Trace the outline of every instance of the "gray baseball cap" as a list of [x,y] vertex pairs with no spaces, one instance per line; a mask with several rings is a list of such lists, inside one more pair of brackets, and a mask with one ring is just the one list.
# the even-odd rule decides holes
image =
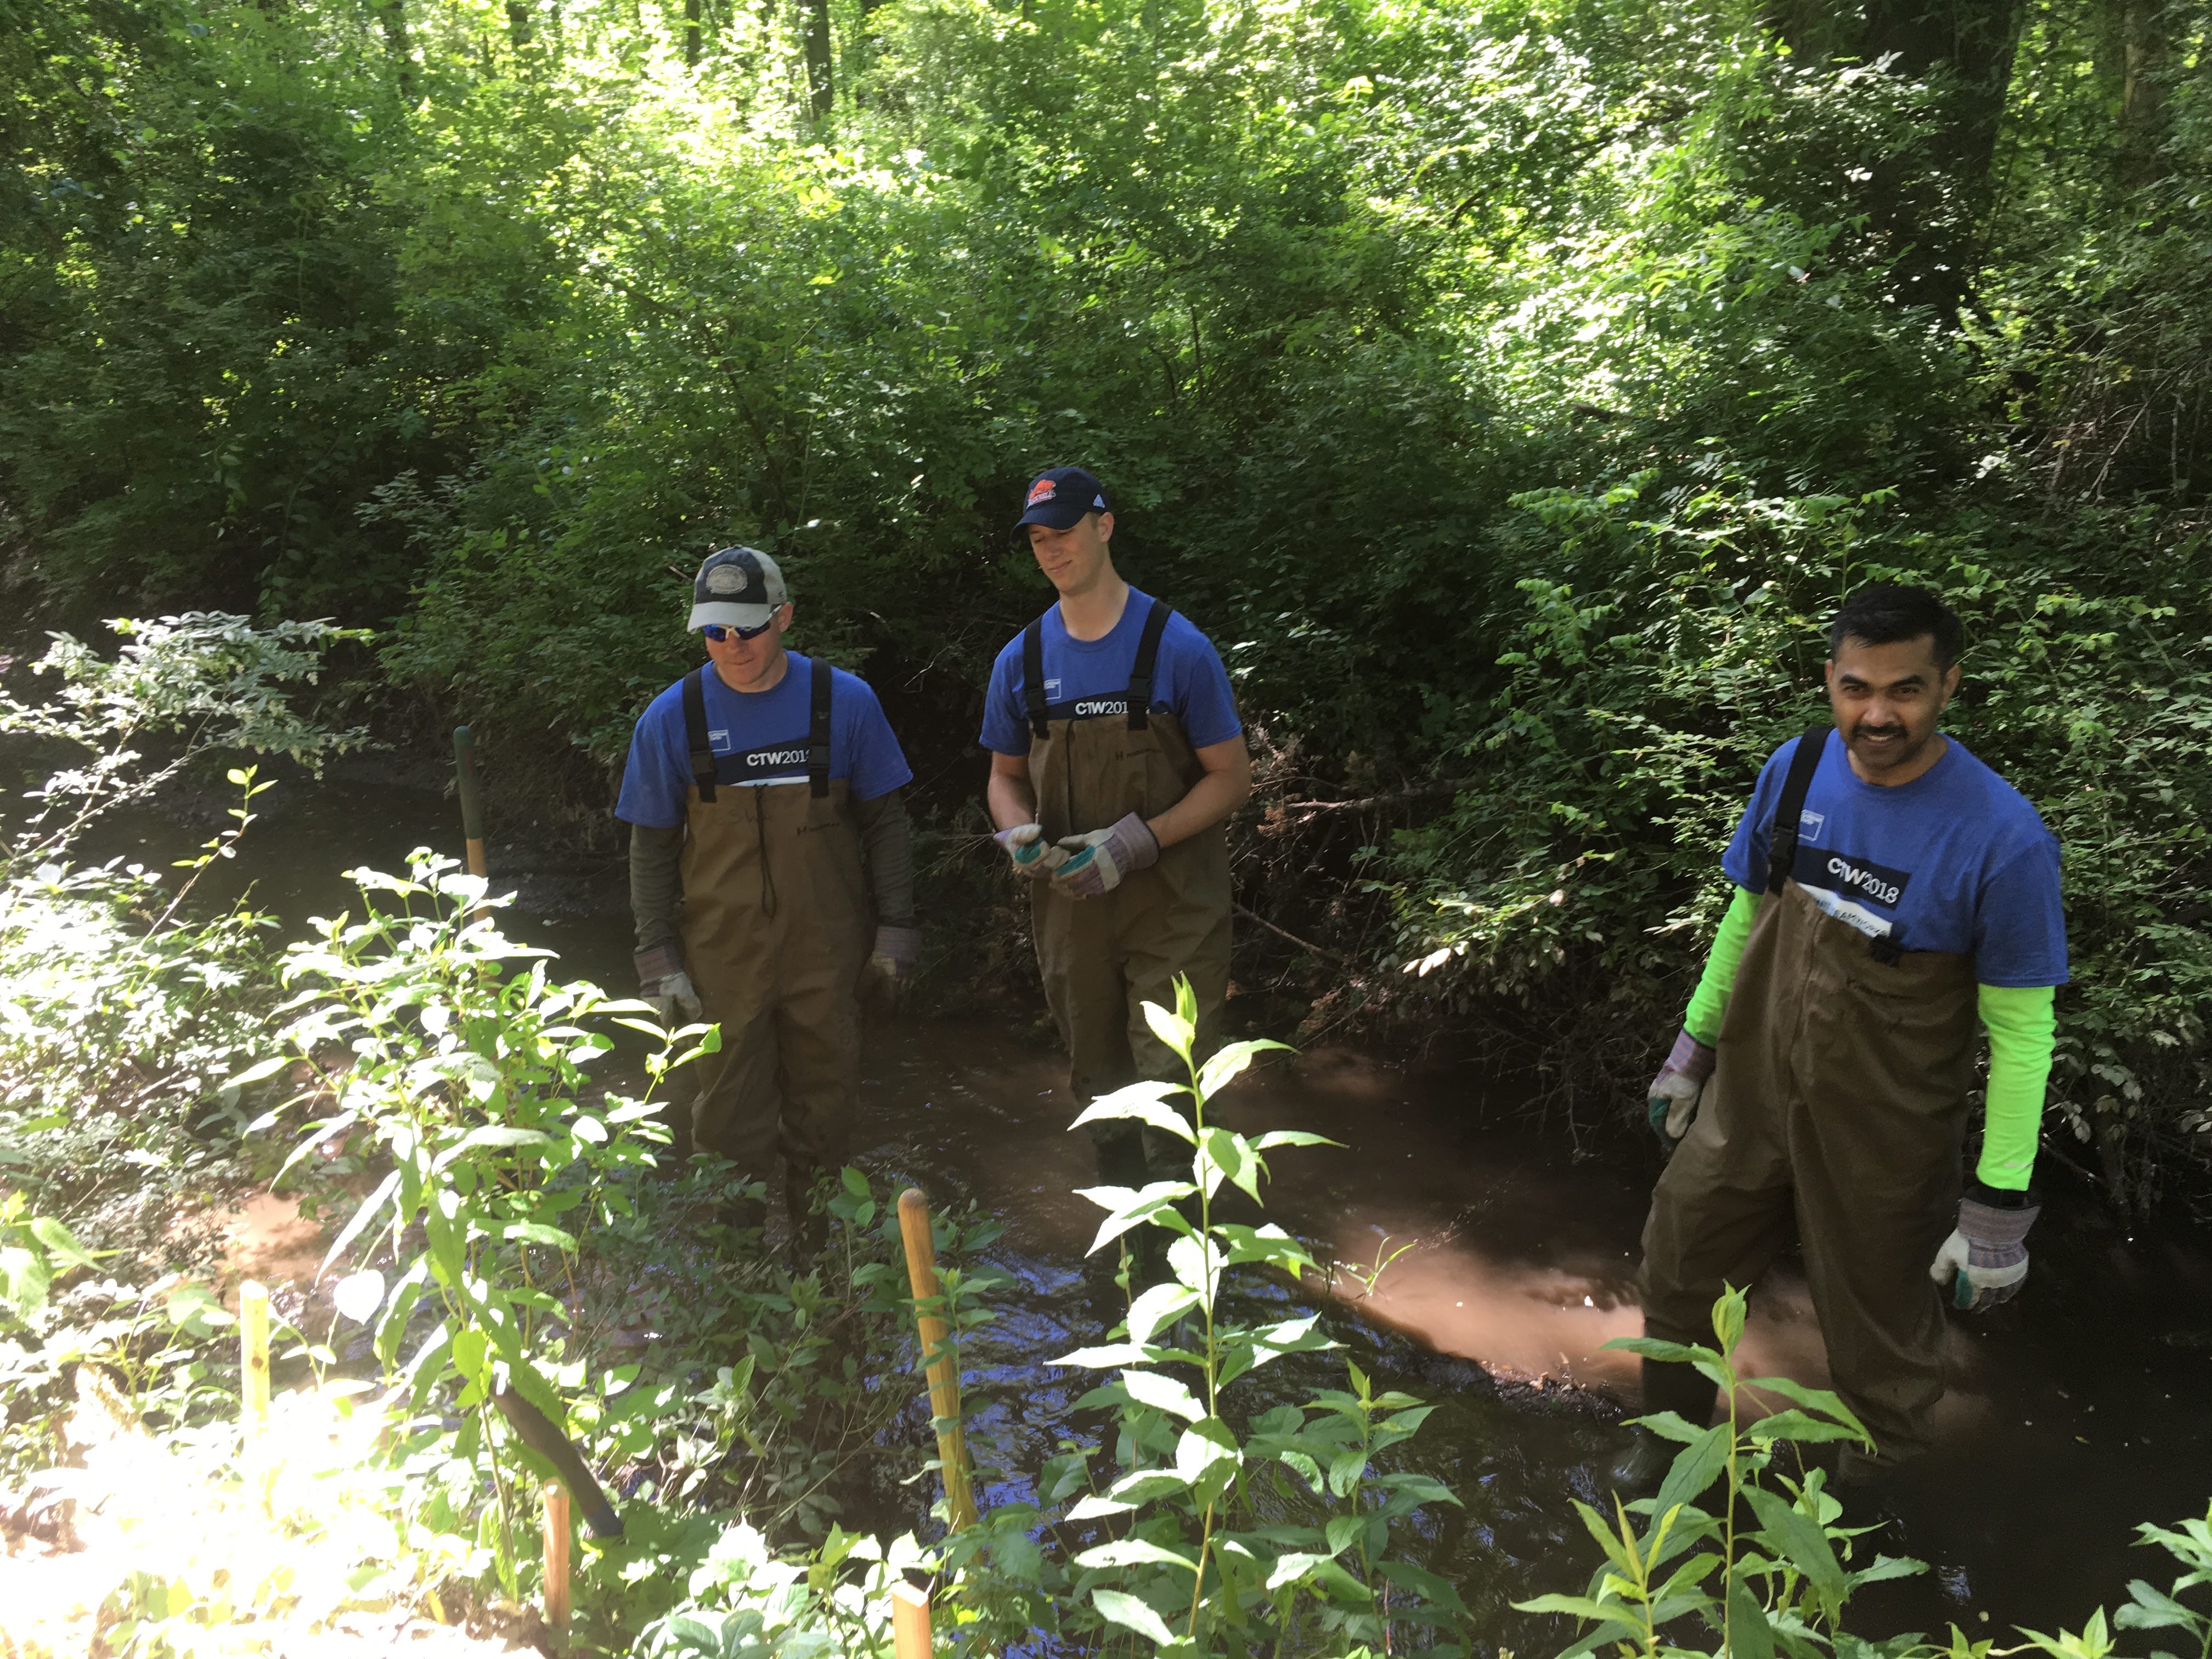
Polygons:
[[777,564],[770,556],[749,547],[735,546],[714,552],[702,564],[695,580],[694,601],[688,628],[693,631],[710,623],[757,629],[769,622],[776,609],[787,602],[787,590]]

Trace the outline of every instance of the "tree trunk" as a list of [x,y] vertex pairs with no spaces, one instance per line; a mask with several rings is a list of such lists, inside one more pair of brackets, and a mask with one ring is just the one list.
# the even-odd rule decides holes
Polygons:
[[405,11],[405,0],[385,0],[378,11],[387,50],[394,65],[396,83],[402,96],[411,103],[416,96],[415,80]]
[[2166,66],[2167,40],[2163,21],[2164,0],[2119,0],[2121,61],[2121,100],[2118,175],[2123,185],[2138,188],[2157,176],[2160,145],[2164,135],[2164,73]]
[[827,0],[805,0],[805,53],[812,115],[817,121],[828,114],[834,105],[830,26]]
[[[2008,95],[2025,0],[1867,0],[1863,12],[1832,0],[1766,0],[1764,21],[1800,58],[1812,64],[1851,58],[1931,87],[1936,103],[1915,146],[1875,165],[1862,198],[1869,234],[1881,248],[1897,282],[1896,296],[1905,303],[1929,305],[1948,321],[1968,298],[1980,259],[1980,229],[1988,202],[1996,143]],[[2154,12],[2160,0],[2114,0]]]
[[1985,183],[2008,89],[2023,9],[2020,0],[1875,0],[1868,7],[1858,54],[1869,63],[1894,53],[1893,67],[1899,74],[1941,82],[1951,118],[1940,148],[1963,184],[1978,187]]
[[686,68],[696,67],[702,52],[702,0],[684,0],[684,16],[685,20],[684,54]]
[[530,5],[526,0],[507,0],[506,9],[508,24],[511,46],[518,52],[528,46],[533,38]]

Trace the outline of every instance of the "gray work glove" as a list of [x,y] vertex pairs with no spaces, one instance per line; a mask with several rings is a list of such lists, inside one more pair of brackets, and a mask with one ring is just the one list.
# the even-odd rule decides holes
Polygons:
[[1113,890],[1130,873],[1157,863],[1160,849],[1157,840],[1141,817],[1132,811],[1105,830],[1060,838],[1058,847],[1066,849],[1066,860],[1049,878],[1055,890],[1073,898],[1096,897]]
[[917,968],[922,941],[921,931],[918,927],[886,926],[878,927],[868,961],[869,972],[880,982],[887,986],[894,1006],[909,986]]
[[1035,822],[999,830],[993,838],[1006,853],[1017,873],[1031,878],[1050,876],[1070,855],[1060,848],[1043,842],[1042,826]]
[[682,963],[680,953],[674,945],[662,945],[635,954],[634,960],[640,980],[641,997],[653,1006],[664,1025],[675,1025],[680,1014],[684,1024],[698,1021],[703,1012],[702,1003]]
[[1940,1286],[1949,1284],[1953,1305],[1963,1310],[1978,1310],[2004,1302],[2016,1294],[2029,1269],[2024,1238],[2039,1213],[2039,1203],[2032,1194],[2005,1194],[1978,1188],[1961,1200],[1957,1227],[1941,1245],[1929,1267],[1929,1277]]
[[1679,1035],[1666,1062],[1649,1088],[1646,1111],[1653,1130],[1669,1155],[1686,1134],[1716,1066],[1717,1050],[1683,1030]]

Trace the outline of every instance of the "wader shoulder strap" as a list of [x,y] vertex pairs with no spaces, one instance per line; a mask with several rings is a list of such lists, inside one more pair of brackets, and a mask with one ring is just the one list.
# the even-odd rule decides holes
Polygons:
[[1802,817],[1810,785],[1823,755],[1831,727],[1826,726],[1805,733],[1799,741],[1784,782],[1771,831],[1766,891],[1778,893],[1792,871],[1799,839]]
[[1043,678],[1042,618],[1038,618],[1027,626],[1023,637],[1023,670],[1025,702],[1033,738],[1042,740],[1050,736]]
[[1161,638],[1172,611],[1165,602],[1155,598],[1143,628],[1127,696],[1128,730],[1141,731],[1147,728],[1154,671]]
[[715,799],[716,770],[704,707],[702,668],[692,671],[682,681],[681,696],[687,745],[692,773],[702,802],[712,802]]
[[830,767],[832,670],[829,662],[818,657],[811,659],[811,710],[807,764],[810,793],[813,799],[825,798],[829,793]]

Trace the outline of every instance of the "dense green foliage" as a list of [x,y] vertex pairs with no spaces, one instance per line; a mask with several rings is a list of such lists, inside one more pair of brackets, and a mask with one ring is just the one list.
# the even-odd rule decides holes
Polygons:
[[1355,969],[1331,990],[1315,956],[1267,972],[1342,1016],[1429,1018],[1440,1002],[1573,1057],[1577,1096],[1632,1078],[1666,1041],[1716,896],[1717,844],[1765,748],[1805,721],[1824,607],[1877,567],[1940,582],[1967,611],[1973,645],[1959,729],[2036,799],[2066,841],[2077,957],[2052,1122],[2091,1140],[2114,1200],[2138,1206],[2203,1146],[2205,822],[2203,512],[2212,481],[2212,197],[2200,188],[2212,143],[2198,0],[1947,0],[1947,6],[1331,0],[1239,8],[1192,0],[933,0],[676,10],[596,1],[313,0],[263,8],[187,0],[0,0],[0,494],[15,592],[58,614],[189,599],[379,626],[392,674],[497,736],[507,771],[597,809],[635,709],[684,665],[681,570],[734,538],[787,559],[804,643],[870,672],[945,817],[974,791],[971,736],[986,663],[1043,592],[1002,528],[1030,471],[1081,458],[1119,491],[1121,564],[1222,642],[1262,744],[1265,811],[1245,836],[1247,902]]
[[[0,714],[94,755],[40,792],[60,830],[24,829],[0,866],[0,1005],[18,1081],[0,1101],[11,1185],[0,1198],[0,1467],[45,1504],[67,1492],[118,1529],[82,1600],[118,1652],[282,1649],[288,1633],[393,1605],[447,1620],[532,1590],[533,1487],[558,1469],[512,1425],[510,1394],[549,1420],[612,1489],[625,1534],[587,1548],[578,1601],[582,1637],[599,1651],[880,1651],[891,1571],[933,1572],[951,1622],[991,1651],[1043,1629],[1096,1651],[1127,1630],[1187,1652],[1241,1650],[1263,1632],[1316,1653],[1365,1654],[1399,1633],[1449,1659],[1467,1610],[1447,1579],[1421,1564],[1420,1510],[1457,1499],[1442,1481],[1392,1465],[1430,1409],[1347,1367],[1352,1387],[1261,1410],[1238,1385],[1261,1364],[1331,1347],[1316,1312],[1249,1293],[1271,1267],[1301,1283],[1316,1264],[1280,1227],[1216,1220],[1225,1182],[1260,1202],[1269,1152],[1322,1140],[1302,1131],[1246,1136],[1208,1121],[1208,1102],[1273,1042],[1234,1043],[1200,1065],[1192,993],[1146,1014],[1187,1063],[1188,1085],[1143,1084],[1095,1103],[1091,1116],[1134,1118],[1191,1146],[1190,1181],[1087,1193],[1110,1212],[1092,1249],[1158,1269],[1106,1342],[1060,1362],[1118,1373],[1079,1404],[1117,1412],[1117,1432],[1066,1439],[1029,1480],[1037,1502],[1002,1501],[931,1554],[905,1537],[888,1548],[837,1523],[847,1498],[923,1475],[908,1377],[915,1354],[898,1216],[853,1168],[827,1193],[821,1245],[770,1250],[719,1159],[667,1166],[661,1083],[720,1039],[712,1025],[670,1030],[501,933],[483,880],[420,852],[406,878],[352,871],[358,904],[276,952],[255,941],[270,920],[245,909],[179,917],[191,877],[70,865],[83,826],[101,807],[148,800],[210,750],[281,750],[313,759],[352,739],[300,716],[289,701],[316,674],[328,629],[210,616],[121,626],[136,642],[107,663],[64,637],[52,654],[67,693],[41,711],[0,703]],[[168,1223],[240,1193],[250,1176],[325,1221],[327,1297],[291,1307],[279,1364],[291,1383],[264,1430],[244,1400],[231,1315]],[[933,1218],[953,1369],[1000,1273],[975,1258],[1002,1230],[969,1209]],[[198,717],[177,760],[146,773],[131,764],[130,736],[173,722],[179,704]],[[625,1026],[650,1038],[639,1097],[594,1079]],[[193,876],[252,829],[254,773],[230,770],[246,799]],[[102,1187],[118,1170],[165,1170],[120,1213]],[[169,670],[142,698],[131,687],[155,659]]]

